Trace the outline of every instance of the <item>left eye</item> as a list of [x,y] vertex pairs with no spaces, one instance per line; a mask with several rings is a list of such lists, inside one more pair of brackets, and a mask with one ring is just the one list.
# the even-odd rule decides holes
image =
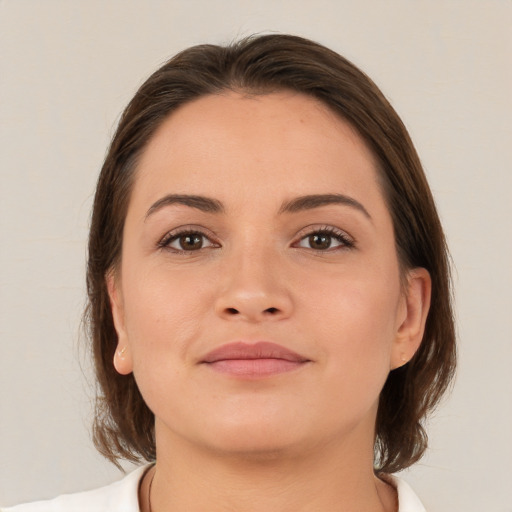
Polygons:
[[213,244],[204,234],[200,233],[189,232],[187,233],[181,233],[173,236],[166,240],[163,246],[179,251],[197,251],[203,248],[213,246]]
[[320,251],[326,251],[338,247],[352,247],[353,243],[344,235],[340,233],[325,232],[319,231],[310,234],[300,239],[297,245],[299,247],[317,250]]

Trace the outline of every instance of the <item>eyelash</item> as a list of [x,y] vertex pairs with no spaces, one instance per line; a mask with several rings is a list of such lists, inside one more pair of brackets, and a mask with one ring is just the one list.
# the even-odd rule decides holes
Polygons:
[[[220,244],[212,240],[212,237],[199,230],[185,227],[167,233],[158,243],[157,246],[160,249],[167,250],[179,254],[189,254],[200,251],[202,249],[207,249],[211,247],[218,248]],[[204,247],[202,246],[198,249],[193,250],[179,249],[171,247],[170,244],[185,236],[197,236],[208,240],[211,245]]]
[[340,246],[330,248],[330,246],[326,249],[319,249],[309,248],[317,253],[332,252],[338,250],[347,250],[355,247],[355,241],[343,231],[332,226],[324,226],[322,227],[312,229],[301,235],[298,241],[294,243],[294,245],[314,235],[323,235],[335,240],[340,243]]
[[[163,250],[167,250],[177,254],[191,254],[205,249],[214,248],[219,248],[220,244],[212,240],[211,235],[207,235],[203,231],[184,227],[176,231],[172,231],[168,233],[158,242],[157,247]],[[325,249],[316,249],[312,247],[302,247],[318,253],[332,252],[338,250],[347,250],[355,247],[355,241],[344,232],[332,226],[324,226],[324,227],[313,229],[301,234],[299,239],[291,245],[292,247],[299,248],[298,244],[309,237],[322,235],[335,240],[341,244],[332,248],[329,246]],[[209,241],[210,245],[203,247],[203,245],[197,249],[180,249],[169,246],[170,244],[182,237],[197,236]]]

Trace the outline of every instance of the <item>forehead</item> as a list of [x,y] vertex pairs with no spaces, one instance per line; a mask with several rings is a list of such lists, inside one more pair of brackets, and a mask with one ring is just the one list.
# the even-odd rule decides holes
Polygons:
[[147,145],[139,161],[134,193],[146,196],[147,202],[155,198],[155,194],[165,192],[193,193],[206,192],[220,196],[250,188],[253,193],[266,197],[280,190],[292,195],[333,191],[355,195],[370,187],[378,192],[376,165],[373,156],[359,135],[347,122],[318,100],[298,93],[283,92],[254,96],[230,93],[206,96],[181,106],[162,123]]

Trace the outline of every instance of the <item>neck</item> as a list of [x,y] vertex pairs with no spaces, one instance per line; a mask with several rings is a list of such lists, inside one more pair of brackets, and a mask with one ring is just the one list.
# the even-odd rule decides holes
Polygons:
[[[362,454],[360,450],[351,449],[355,440],[342,444],[329,443],[296,453],[279,453],[223,455],[198,450],[196,446],[181,441],[163,449],[169,438],[157,448],[158,457],[156,466],[146,477],[141,488],[142,512],[175,512],[207,510],[213,512],[232,510],[239,512],[289,512],[318,512],[322,511],[351,512],[396,512],[396,495],[391,487],[375,477],[372,470],[373,453]],[[149,501],[149,485],[151,481],[151,511],[147,505]]]

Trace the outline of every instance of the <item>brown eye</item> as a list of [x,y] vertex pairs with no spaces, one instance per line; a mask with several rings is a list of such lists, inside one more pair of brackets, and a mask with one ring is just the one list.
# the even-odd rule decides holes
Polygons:
[[161,247],[165,247],[180,252],[188,252],[197,251],[207,247],[210,247],[214,245],[207,236],[201,233],[191,232],[184,232],[170,237],[161,243]]
[[183,235],[178,238],[177,241],[179,245],[181,250],[197,250],[203,247],[203,238],[201,235],[193,234],[186,234],[188,235]]
[[309,245],[312,249],[320,250],[324,250],[328,249],[331,245],[332,241],[331,236],[324,234],[313,234],[308,237],[308,241]]
[[317,251],[324,251],[348,248],[354,247],[354,241],[343,232],[333,228],[314,231],[300,239],[296,246]]

